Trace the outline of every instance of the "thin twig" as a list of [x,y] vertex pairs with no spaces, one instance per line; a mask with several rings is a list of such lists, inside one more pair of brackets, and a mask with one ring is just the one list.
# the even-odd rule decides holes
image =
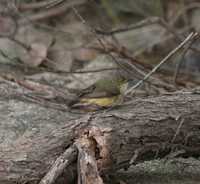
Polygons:
[[181,120],[178,126],[173,138],[171,142],[172,143],[174,143],[175,140],[180,131],[181,128],[185,120],[186,119],[181,119]]
[[174,74],[173,80],[174,84],[176,84],[177,76],[178,78],[179,71],[181,67],[181,65],[183,62],[184,58],[188,51],[191,47],[194,41],[194,39],[191,39],[190,42],[189,42],[187,47],[185,47],[185,48],[182,53],[182,54],[176,66],[176,68]]
[[53,184],[60,174],[62,174],[63,170],[67,167],[74,161],[75,161],[77,153],[77,150],[75,146],[68,148],[61,156],[57,158],[55,162],[52,166],[48,172],[42,179],[39,184]]
[[48,12],[47,10],[45,11],[40,12],[36,14],[29,15],[28,17],[26,16],[25,18],[25,16],[21,19],[19,21],[19,25],[23,25],[31,22],[42,20],[52,17],[57,16],[61,14],[66,12],[68,10],[73,6],[78,6],[83,4],[87,2],[86,0],[79,0],[77,1],[67,1],[60,4],[53,8],[48,9]]
[[49,7],[56,6],[61,3],[62,3],[67,0],[46,0],[48,1],[34,2],[24,3],[22,2],[18,4],[17,9],[19,9],[19,11],[23,11],[32,10],[44,8]]
[[143,81],[145,81],[154,73],[167,61],[178,51],[183,47],[184,47],[185,44],[189,42],[187,41],[189,41],[194,38],[199,34],[197,33],[192,33],[194,32],[190,33],[182,43],[181,43],[174,49],[163,59],[162,59],[160,63],[155,66],[145,77],[129,89],[126,91],[124,95],[126,96],[127,95],[130,93],[132,94],[136,91],[133,91],[145,82]]
[[133,25],[128,27],[120,28],[110,31],[105,31],[97,29],[95,29],[95,31],[98,35],[99,34],[107,36],[110,36],[115,34],[129,31],[135,29],[146,26],[153,24],[158,23],[158,22],[160,18],[158,17],[150,17],[152,18],[148,18],[136,23]]
[[52,70],[52,72],[58,73],[69,74],[79,74],[92,73],[96,73],[106,71],[119,70],[119,68],[115,67],[112,67],[108,68],[102,68],[94,70],[89,70],[75,71],[68,71],[70,72],[64,71],[56,71]]

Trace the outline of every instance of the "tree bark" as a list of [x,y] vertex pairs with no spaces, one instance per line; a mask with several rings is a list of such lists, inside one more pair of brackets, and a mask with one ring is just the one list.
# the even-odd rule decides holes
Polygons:
[[15,98],[9,99],[4,96],[0,100],[0,183],[9,184],[13,184],[19,182],[29,181],[29,183],[39,182],[54,162],[58,156],[80,136],[86,131],[90,131],[90,137],[94,138],[97,143],[101,156],[98,161],[102,172],[107,172],[111,169],[126,167],[131,163],[136,163],[159,157],[164,157],[174,150],[182,156],[200,156],[200,95],[191,93],[179,93],[157,97],[135,98],[130,104],[121,106],[105,112],[82,114],[76,114],[43,107],[39,105],[22,101]]

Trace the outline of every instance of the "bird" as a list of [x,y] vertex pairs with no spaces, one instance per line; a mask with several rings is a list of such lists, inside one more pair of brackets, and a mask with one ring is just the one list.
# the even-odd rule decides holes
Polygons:
[[114,75],[116,76],[110,76],[104,77],[98,80],[92,85],[85,89],[81,90],[78,94],[76,99],[71,102],[70,107],[75,108],[80,108],[86,110],[96,110],[113,106],[120,99],[120,95],[122,91],[122,85],[124,88],[124,84],[128,82],[127,81],[124,77],[119,75]]

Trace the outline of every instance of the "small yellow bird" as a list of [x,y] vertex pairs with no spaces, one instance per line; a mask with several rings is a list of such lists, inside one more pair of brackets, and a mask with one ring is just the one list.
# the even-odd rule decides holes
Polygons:
[[96,110],[113,106],[118,100],[121,93],[121,87],[126,81],[127,80],[122,77],[117,76],[117,77],[108,78],[104,78],[99,80],[94,84],[88,88],[85,89],[81,91],[77,98],[72,104],[72,108],[79,108],[83,109]]

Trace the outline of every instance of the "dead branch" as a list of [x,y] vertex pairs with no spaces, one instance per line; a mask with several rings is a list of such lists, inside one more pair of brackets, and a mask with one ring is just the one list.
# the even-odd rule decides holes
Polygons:
[[[133,164],[147,160],[158,158],[162,158],[170,153],[174,150],[185,150],[177,156],[199,156],[200,151],[199,144],[199,138],[200,98],[198,90],[191,93],[181,92],[158,97],[136,98],[130,104],[117,107],[109,111],[90,114],[72,114],[69,112],[65,112],[50,108],[46,108],[39,105],[23,101],[17,96],[12,96],[5,98],[5,87],[1,82],[0,89],[0,109],[1,107],[0,124],[0,183],[9,184],[20,182],[32,182],[40,181],[43,176],[48,173],[50,168],[58,157],[63,153],[66,148],[73,144],[75,140],[85,134],[94,141],[96,150],[95,157],[100,172],[105,174],[116,169],[127,167]],[[9,83],[5,85],[7,90],[13,90],[17,88]],[[183,123],[179,120],[184,119]]]

